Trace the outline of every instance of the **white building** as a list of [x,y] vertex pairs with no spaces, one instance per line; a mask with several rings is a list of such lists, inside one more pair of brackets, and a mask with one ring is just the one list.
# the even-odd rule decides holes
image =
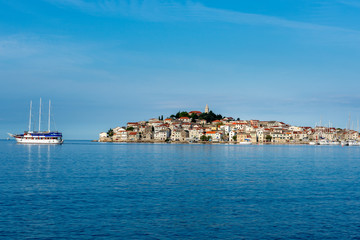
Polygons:
[[106,138],[108,137],[107,133],[105,132],[101,132],[99,135],[99,139]]
[[170,138],[170,130],[168,129],[166,130],[161,130],[154,133],[154,140],[160,141],[164,141]]
[[234,136],[236,136],[236,132],[234,131],[230,131],[229,134],[229,141],[232,142],[237,140],[234,140]]
[[196,129],[191,129],[189,132],[189,139],[193,141],[199,141],[202,135],[203,137],[204,133],[203,129],[198,128]]

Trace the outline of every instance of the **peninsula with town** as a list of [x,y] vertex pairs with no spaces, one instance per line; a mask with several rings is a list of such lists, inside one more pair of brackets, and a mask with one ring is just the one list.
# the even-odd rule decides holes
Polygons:
[[329,126],[317,126],[313,127],[305,126],[295,126],[278,121],[242,120],[229,117],[224,117],[220,114],[216,114],[209,110],[209,106],[206,105],[204,112],[198,111],[180,111],[165,119],[161,116],[144,121],[132,122],[128,122],[126,126],[110,128],[107,132],[100,132],[98,142],[102,142],[163,143],[221,143],[242,144],[246,145],[255,144],[299,144],[322,145],[360,145],[360,140],[359,131],[351,130],[350,127],[346,129],[336,128]]

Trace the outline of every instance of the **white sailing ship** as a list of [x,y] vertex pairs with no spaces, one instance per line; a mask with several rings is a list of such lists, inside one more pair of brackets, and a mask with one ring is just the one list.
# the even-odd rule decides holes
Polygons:
[[50,120],[51,102],[49,99],[49,107],[48,126],[48,130],[46,131],[41,131],[41,99],[40,97],[39,116],[39,126],[38,131],[33,131],[31,130],[32,110],[32,101],[30,101],[30,110],[29,123],[29,127],[28,131],[25,131],[24,134],[8,134],[13,137],[14,137],[17,142],[17,143],[32,144],[61,144],[63,143],[62,134],[61,132],[55,131],[50,131]]

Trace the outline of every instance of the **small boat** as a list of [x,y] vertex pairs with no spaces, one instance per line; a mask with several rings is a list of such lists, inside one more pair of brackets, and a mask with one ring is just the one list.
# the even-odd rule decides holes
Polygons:
[[359,146],[360,145],[359,142],[358,142],[354,140],[350,140],[346,143],[348,143],[348,146]]
[[309,145],[316,145],[316,142],[311,141],[310,143],[309,141]]
[[321,139],[323,140],[320,140],[318,144],[321,145],[329,145],[329,141],[325,139]]
[[48,131],[41,131],[41,99],[40,97],[39,118],[39,130],[37,131],[32,131],[31,128],[31,124],[32,104],[32,100],[30,103],[29,129],[29,130],[24,132],[23,134],[8,134],[12,137],[14,137],[17,142],[17,143],[32,144],[61,144],[63,143],[62,134],[61,132],[55,131],[50,131],[50,117],[51,101],[49,101],[49,110],[48,127]]

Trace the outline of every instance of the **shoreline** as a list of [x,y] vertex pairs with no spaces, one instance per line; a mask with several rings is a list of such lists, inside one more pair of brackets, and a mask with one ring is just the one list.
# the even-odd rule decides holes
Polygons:
[[123,143],[138,144],[142,143],[155,144],[188,144],[207,145],[233,145],[246,146],[250,146],[255,145],[253,146],[264,145],[308,145],[310,144],[306,142],[302,143],[298,142],[292,143],[260,143],[244,144],[240,144],[236,142],[204,142],[200,141],[196,142],[182,142],[178,141],[174,142],[154,141],[105,141],[93,140],[90,142],[107,143]]

